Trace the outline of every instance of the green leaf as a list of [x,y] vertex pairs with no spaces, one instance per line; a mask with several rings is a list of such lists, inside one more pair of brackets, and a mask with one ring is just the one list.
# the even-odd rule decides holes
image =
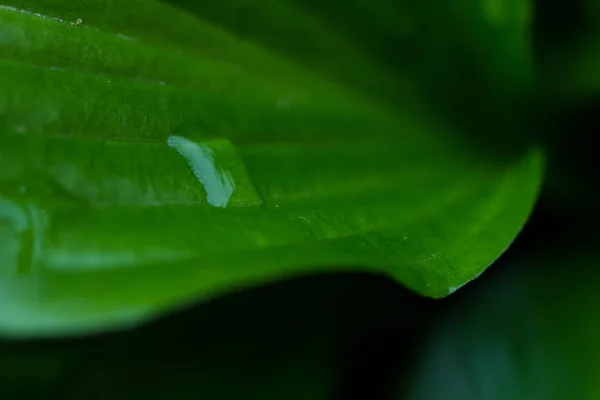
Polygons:
[[481,286],[457,300],[445,314],[433,323],[420,352],[417,356],[418,363],[408,380],[409,388],[395,398],[424,400],[443,399],[562,399],[566,398],[595,399],[600,393],[597,377],[600,349],[597,338],[600,333],[600,321],[598,317],[598,252],[595,246],[569,245],[551,249],[546,243],[537,255],[514,260]]
[[14,1],[0,8],[0,254],[0,332],[5,335],[53,335],[108,329],[137,324],[173,308],[243,287],[292,275],[338,270],[365,269],[390,276],[417,292],[430,297],[444,297],[480,274],[509,245],[524,223],[536,197],[542,173],[542,155],[535,149],[508,161],[480,156],[460,140],[455,127],[443,124],[417,102],[394,111],[363,98],[355,90],[329,82],[254,45],[231,36],[212,25],[157,2],[77,1]]

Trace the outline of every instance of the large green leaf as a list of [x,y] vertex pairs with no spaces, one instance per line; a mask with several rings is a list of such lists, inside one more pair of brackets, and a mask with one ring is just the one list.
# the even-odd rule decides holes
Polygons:
[[444,297],[477,276],[508,246],[526,220],[538,190],[542,168],[541,155],[535,150],[506,161],[482,157],[458,139],[457,131],[426,112],[420,100],[395,111],[364,99],[356,91],[325,80],[203,21],[158,2],[78,1],[11,1],[0,8],[0,252],[0,333],[15,335],[54,334],[111,328],[138,323],[176,306],[244,286],[288,276],[323,271],[360,268],[387,274],[423,296]]

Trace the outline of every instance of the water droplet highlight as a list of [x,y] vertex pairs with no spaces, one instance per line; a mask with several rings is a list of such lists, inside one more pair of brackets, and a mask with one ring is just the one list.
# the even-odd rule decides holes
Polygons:
[[177,151],[186,161],[190,167],[193,173],[203,186],[206,192],[206,199],[208,203],[216,207],[226,207],[230,199],[234,192],[236,185],[230,173],[216,166],[214,152],[209,146],[197,143],[180,136],[170,136],[167,141],[168,145]]

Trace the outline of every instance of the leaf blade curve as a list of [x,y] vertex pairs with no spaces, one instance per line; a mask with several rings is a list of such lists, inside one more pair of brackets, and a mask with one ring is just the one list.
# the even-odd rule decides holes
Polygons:
[[[56,33],[57,42],[32,33],[27,39],[0,42],[0,186],[0,254],[5,261],[0,270],[0,333],[14,335],[53,335],[114,328],[140,323],[174,307],[239,288],[288,276],[334,270],[366,269],[391,276],[424,296],[443,297],[477,276],[504,250],[525,222],[536,197],[543,170],[543,157],[537,149],[507,163],[482,158],[458,141],[452,130],[421,109],[390,110],[365,100],[350,89],[331,84],[283,60],[274,64],[272,77],[256,68],[238,72],[225,68],[212,56],[203,58],[183,45],[179,54],[149,33],[147,44],[88,31],[4,7],[0,15],[19,35],[40,29]],[[206,176],[229,183],[227,201],[217,200]],[[244,65],[270,65],[273,57],[256,48]],[[110,19],[97,30],[127,26]],[[183,144],[211,152],[180,151]],[[244,45],[229,47],[244,57]],[[81,59],[71,61],[76,43]],[[210,75],[214,86],[202,81]],[[176,147],[168,138],[179,137]]]

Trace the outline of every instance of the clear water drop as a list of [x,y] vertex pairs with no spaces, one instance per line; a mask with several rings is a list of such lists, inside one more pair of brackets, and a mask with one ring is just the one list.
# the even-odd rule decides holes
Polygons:
[[216,207],[226,207],[235,190],[236,186],[231,174],[216,164],[213,150],[207,145],[194,142],[182,136],[170,136],[167,142],[169,146],[176,150],[186,161],[194,174],[198,180],[203,186],[206,192],[206,199],[208,203]]

